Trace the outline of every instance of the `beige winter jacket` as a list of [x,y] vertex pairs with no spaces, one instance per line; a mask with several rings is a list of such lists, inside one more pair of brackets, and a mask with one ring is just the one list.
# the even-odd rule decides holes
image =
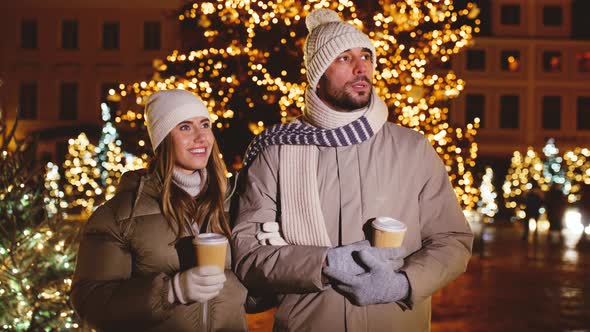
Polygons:
[[[138,171],[124,173],[115,196],[95,211],[85,226],[79,249],[71,296],[74,309],[83,319],[102,331],[205,331],[202,325],[202,305],[197,302],[189,305],[171,304],[167,301],[168,286],[167,280],[179,270],[181,264],[190,266],[190,247],[177,250],[174,245],[175,235],[169,227],[161,212],[158,202],[160,184],[153,177]],[[225,273],[227,280],[220,294],[208,302],[208,331],[247,331],[244,304],[247,291],[230,270],[226,268]]]
[[368,237],[363,230],[368,228],[372,219],[379,216],[391,216],[406,223],[408,230],[403,244],[408,253],[402,270],[407,274],[411,287],[410,308],[398,303],[362,306],[355,306],[328,286],[322,285],[321,272],[328,248],[322,247],[289,245],[280,247],[259,245],[255,237],[264,222],[280,220],[278,172],[280,146],[270,146],[263,151],[244,174],[238,196],[234,203],[232,216],[237,223],[233,230],[234,242],[235,272],[250,290],[257,292],[273,291],[279,294],[280,303],[275,316],[275,331],[399,331],[403,332],[430,331],[431,295],[465,272],[470,257],[473,236],[460,208],[443,164],[429,142],[421,134],[388,122],[380,131],[362,144],[345,147],[317,147],[320,151],[317,173],[322,210],[331,242],[334,246],[353,243]]

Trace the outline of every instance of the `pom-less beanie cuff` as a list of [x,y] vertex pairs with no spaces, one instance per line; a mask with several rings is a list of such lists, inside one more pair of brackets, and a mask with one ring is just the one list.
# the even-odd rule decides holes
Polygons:
[[307,62],[307,76],[309,84],[315,89],[321,77],[337,56],[343,52],[352,48],[359,47],[366,48],[370,50],[372,54],[372,60],[373,66],[376,66],[376,56],[374,47],[369,37],[359,31],[340,35],[321,46]]
[[196,116],[204,116],[208,117],[208,111],[206,116],[203,112],[195,112],[195,104],[185,104],[169,110],[165,117],[155,119],[150,127],[152,128],[150,137],[154,151],[168,134],[174,129],[174,127],[183,121]]
[[154,93],[148,99],[145,109],[145,116],[147,127],[149,137],[154,151],[174,128],[178,124],[188,119],[199,116],[205,117],[210,120],[210,116],[206,105],[195,95],[188,91],[179,89],[173,90],[165,90]]

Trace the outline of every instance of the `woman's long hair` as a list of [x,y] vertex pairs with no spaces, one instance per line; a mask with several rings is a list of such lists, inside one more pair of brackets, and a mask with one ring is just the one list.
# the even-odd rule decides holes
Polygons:
[[196,221],[200,229],[206,221],[212,232],[221,233],[231,239],[231,231],[224,210],[224,204],[227,186],[226,167],[220,155],[219,149],[216,141],[214,141],[211,154],[206,167],[207,172],[205,180],[201,184],[201,190],[195,199],[176,185],[172,180],[175,163],[172,141],[169,134],[156,149],[154,158],[150,164],[150,172],[155,173],[162,183],[161,200],[161,206],[163,214],[169,225],[175,232],[178,240],[184,227]]

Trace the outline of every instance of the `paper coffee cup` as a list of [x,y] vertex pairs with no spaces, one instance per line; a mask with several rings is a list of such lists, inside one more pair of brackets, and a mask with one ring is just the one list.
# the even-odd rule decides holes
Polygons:
[[196,262],[197,266],[218,266],[222,272],[225,268],[226,253],[228,244],[227,238],[223,235],[215,233],[203,233],[198,235],[193,241],[196,257]]
[[378,217],[372,222],[373,230],[373,246],[381,248],[400,247],[403,241],[405,234],[407,230],[407,226],[402,222],[392,218],[388,217]]

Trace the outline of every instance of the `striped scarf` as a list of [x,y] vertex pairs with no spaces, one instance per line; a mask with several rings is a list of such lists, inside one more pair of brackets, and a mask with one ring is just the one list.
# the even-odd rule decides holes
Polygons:
[[315,92],[308,88],[306,92],[306,109],[303,117],[288,124],[275,125],[255,138],[250,145],[245,155],[244,168],[248,166],[265,147],[272,145],[280,145],[279,180],[281,200],[281,230],[286,241],[291,244],[301,245],[332,246],[321,209],[317,178],[317,167],[319,159],[319,146],[328,147],[339,147],[359,144],[367,140],[380,130],[387,119],[387,107],[373,89],[371,100],[367,108],[350,112],[342,112],[334,111],[321,101]]

